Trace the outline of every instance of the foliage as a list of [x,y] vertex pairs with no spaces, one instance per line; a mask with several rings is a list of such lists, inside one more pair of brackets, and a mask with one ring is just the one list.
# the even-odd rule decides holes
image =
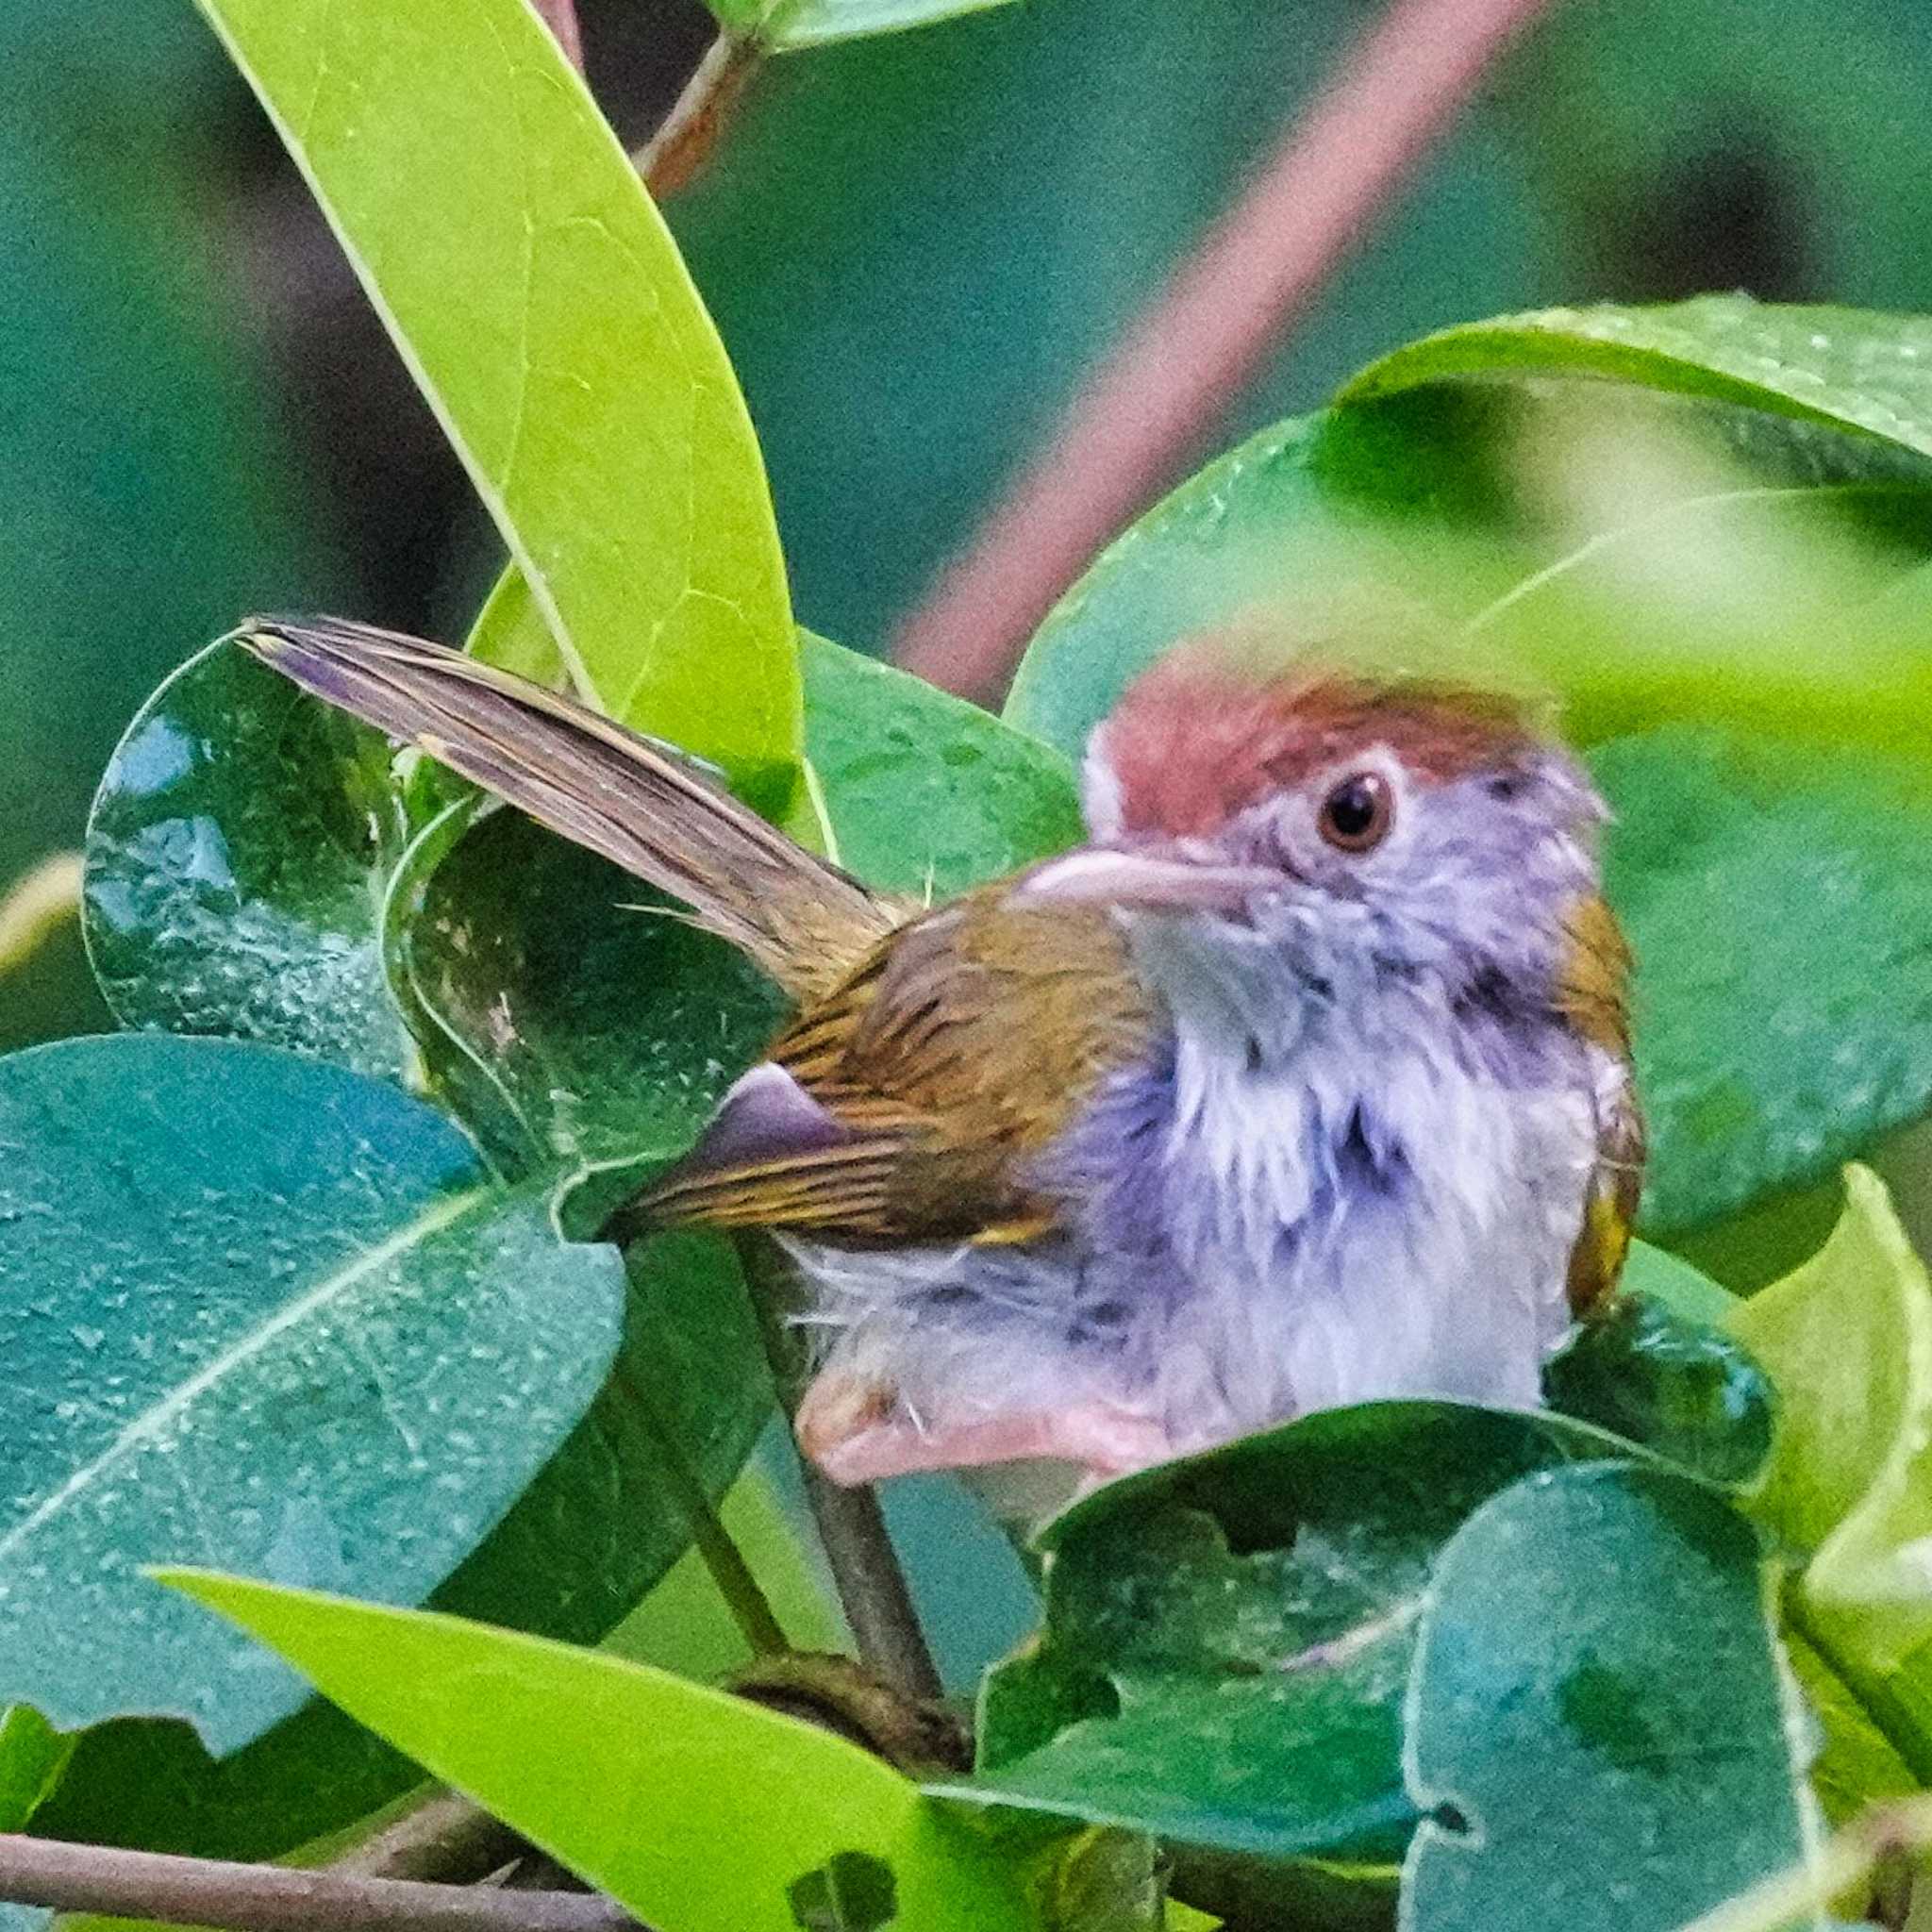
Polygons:
[[[1166,1890],[1247,1924],[1671,1927],[1811,1857],[1816,1817],[1932,1781],[1931,1288],[1865,1170],[1825,1250],[1751,1301],[1640,1242],[1624,1307],[1551,1365],[1545,1413],[1407,1402],[1326,1413],[1104,1488],[1042,1531],[1043,1627],[984,1685],[974,1770],[922,1787],[849,1742],[653,1665],[717,1657],[646,1597],[713,1518],[772,1403],[736,1260],[695,1236],[617,1256],[580,1238],[608,1192],[681,1151],[778,1014],[772,991],[621,875],[313,705],[223,643],[158,689],[111,758],[88,834],[87,939],[124,1032],[0,1060],[0,1317],[15,1366],[0,1408],[14,1476],[0,1524],[0,1779],[10,1825],[270,1857],[366,1817],[422,1769],[453,1782],[664,1932],[822,1923],[1127,1932],[1182,1921]],[[1647,1226],[1724,1258],[1727,1217],[1777,1203],[1932,1106],[1932,980],[1926,976],[1925,746],[1910,717],[1932,545],[1932,324],[1723,302],[1510,317],[1424,340],[1210,466],[1127,532],[1041,628],[1001,721],[793,626],[760,456],[729,364],[670,238],[584,90],[522,1],[203,0],[311,184],[493,516],[511,558],[471,645],[713,760],[744,795],[881,888],[944,895],[1076,837],[1072,758],[1127,676],[1184,630],[1263,619],[1546,691],[1621,808],[1607,883],[1644,956],[1639,1059],[1657,1144]],[[787,45],[927,19],[940,6],[805,0],[726,24]],[[627,1658],[586,1649],[623,1621]]]

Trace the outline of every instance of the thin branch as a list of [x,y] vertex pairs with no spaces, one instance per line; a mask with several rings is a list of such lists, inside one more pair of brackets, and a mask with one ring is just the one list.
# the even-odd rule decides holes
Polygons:
[[[808,1463],[805,1467],[806,1491],[860,1658],[892,1688],[914,1699],[939,1698],[943,1690],[875,1496],[871,1488],[840,1488]],[[791,1274],[771,1240],[753,1231],[739,1234],[735,1243],[757,1314],[782,1408],[789,1422],[795,1414],[809,1375],[808,1354],[791,1320],[795,1290]]]
[[229,1932],[636,1932],[637,1923],[615,1902],[595,1893],[519,1891],[358,1877],[332,1871],[303,1871],[45,1840],[0,1834],[0,1899],[30,1906],[222,1928]]
[[841,1487],[808,1461],[802,1466],[806,1491],[860,1659],[896,1689],[914,1700],[936,1700],[943,1696],[943,1687],[925,1640],[903,1570],[891,1541],[875,1491],[870,1487]]
[[83,875],[82,858],[75,852],[50,856],[20,877],[11,889],[0,894],[0,974],[24,963],[66,923],[78,915]]
[[531,0],[532,7],[550,29],[571,64],[581,74],[585,67],[581,36],[574,0]]
[[712,152],[724,125],[762,58],[763,49],[755,38],[723,32],[704,56],[663,122],[633,160],[652,195],[660,202],[675,193],[690,181]]
[[767,1657],[788,1655],[791,1647],[768,1597],[724,1524],[659,1399],[632,1373],[622,1355],[615,1372],[616,1384],[632,1405],[635,1415],[654,1441],[659,1474],[674,1491],[697,1553],[745,1642],[755,1657]]
[[1392,0],[1309,113],[1287,133],[1276,151],[1077,396],[1051,444],[1018,479],[974,542],[899,632],[893,655],[906,666],[956,691],[989,697],[1003,688],[1031,630],[1099,549],[1168,482],[1441,135],[1446,130],[1505,49],[1552,0]]

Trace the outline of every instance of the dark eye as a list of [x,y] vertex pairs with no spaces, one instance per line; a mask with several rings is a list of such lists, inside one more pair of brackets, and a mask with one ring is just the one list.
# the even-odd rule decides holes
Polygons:
[[1333,846],[1349,853],[1363,853],[1381,841],[1391,827],[1394,799],[1389,783],[1375,773],[1357,773],[1341,780],[1328,791],[1320,808],[1317,825],[1323,838]]

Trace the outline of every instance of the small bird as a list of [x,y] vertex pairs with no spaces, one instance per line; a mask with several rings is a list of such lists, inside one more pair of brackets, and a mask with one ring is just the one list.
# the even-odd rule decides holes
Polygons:
[[914,1470],[1049,1462],[1098,1479],[1319,1409],[1377,1397],[1436,1395],[1533,1407],[1543,1358],[1574,1321],[1607,1306],[1623,1263],[1643,1161],[1626,1023],[1627,950],[1600,891],[1595,839],[1606,810],[1580,764],[1513,703],[1474,691],[1194,641],[1145,672],[1091,736],[1081,775],[1089,843],[932,908],[882,896],[784,837],[680,756],[558,695],[440,646],[332,619],[257,620],[236,636],[297,684],[434,758],[669,893],[762,967],[795,1002],[795,1016],[724,1097],[694,1147],[613,1219],[613,1236],[685,1225],[771,1230],[808,1282],[820,1366],[796,1419],[801,1446],[833,1479],[853,1484]]

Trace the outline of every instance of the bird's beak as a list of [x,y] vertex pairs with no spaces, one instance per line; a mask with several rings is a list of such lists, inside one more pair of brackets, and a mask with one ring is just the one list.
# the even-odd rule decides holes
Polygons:
[[1078,849],[1042,866],[1021,884],[1017,896],[1023,899],[1063,905],[1083,904],[1168,911],[1203,910],[1229,913],[1244,912],[1255,894],[1280,890],[1284,882],[1281,874],[1264,867],[1217,864],[1097,846]]

